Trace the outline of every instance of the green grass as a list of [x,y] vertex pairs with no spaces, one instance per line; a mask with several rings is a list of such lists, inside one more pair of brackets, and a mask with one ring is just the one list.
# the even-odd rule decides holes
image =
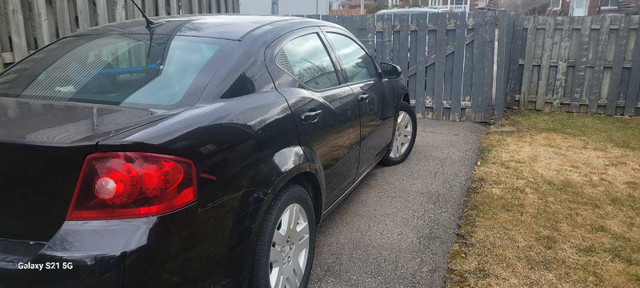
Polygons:
[[613,117],[601,115],[574,114],[566,113],[536,113],[527,112],[511,118],[503,124],[507,124],[515,126],[522,129],[528,129],[533,132],[544,133],[554,133],[577,138],[585,142],[591,148],[605,148],[611,145],[618,148],[631,149],[631,150],[640,151],[640,117]]
[[620,118],[571,114],[528,112],[510,116],[498,126],[514,126],[517,132],[490,132],[483,136],[480,161],[456,239],[451,249],[447,282],[450,287],[640,287],[640,173],[640,118]]

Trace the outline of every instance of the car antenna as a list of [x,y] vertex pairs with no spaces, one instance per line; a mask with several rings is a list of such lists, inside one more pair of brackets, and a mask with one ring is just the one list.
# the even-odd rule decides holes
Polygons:
[[146,22],[146,28],[148,29],[157,27],[164,24],[164,22],[162,21],[153,21],[147,17],[147,16],[143,10],[144,9],[141,9],[135,1],[131,0],[130,0],[141,14],[144,18]]

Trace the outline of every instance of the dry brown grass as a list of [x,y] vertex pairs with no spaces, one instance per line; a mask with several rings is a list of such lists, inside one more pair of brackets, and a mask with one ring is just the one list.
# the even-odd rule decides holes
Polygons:
[[515,132],[492,132],[483,136],[481,163],[475,174],[476,178],[458,234],[456,243],[452,246],[447,281],[448,287],[640,287],[640,119],[617,118],[581,115],[525,113],[521,115],[513,115],[502,125],[513,125],[519,130]]

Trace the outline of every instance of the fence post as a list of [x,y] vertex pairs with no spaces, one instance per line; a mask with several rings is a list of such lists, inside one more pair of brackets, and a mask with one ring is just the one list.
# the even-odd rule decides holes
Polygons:
[[108,15],[108,11],[107,0],[97,0],[95,1],[98,24],[99,25],[104,25],[108,23],[109,23]]
[[475,19],[474,28],[473,64],[473,76],[471,94],[471,108],[474,121],[480,121],[482,118],[482,100],[485,95],[485,77],[486,77],[484,69],[485,45],[486,37],[485,26],[487,23],[486,18],[482,12],[476,12],[474,15]]
[[495,12],[485,12],[484,16],[486,23],[484,27],[484,48],[483,64],[484,70],[483,96],[481,99],[480,107],[481,107],[481,121],[491,121],[494,90],[494,76],[495,54],[495,41],[496,21]]
[[524,42],[524,17],[519,15],[512,15],[513,20],[510,44],[507,49],[509,53],[509,59],[510,65],[508,73],[508,89],[507,93],[508,97],[505,106],[515,108],[515,96],[518,94],[522,84],[522,72],[520,68],[520,63],[521,53]]
[[14,63],[22,59],[28,55],[28,50],[27,46],[26,37],[23,14],[22,5],[20,0],[9,0],[7,10],[10,27],[10,32],[12,45],[13,49]]
[[616,45],[614,55],[613,67],[611,71],[611,75],[609,85],[609,89],[607,97],[607,102],[605,111],[607,115],[611,116],[615,114],[618,102],[621,81],[623,68],[627,46],[630,22],[630,16],[621,16],[618,32],[616,39]]
[[76,0],[77,12],[78,21],[79,25],[79,30],[82,31],[89,29],[91,26],[90,21],[89,8],[88,1],[86,0]]
[[589,50],[589,37],[591,29],[591,16],[582,17],[581,30],[579,40],[580,45],[576,45],[578,59],[576,60],[575,71],[575,75],[573,81],[573,92],[571,97],[570,112],[579,112],[580,105],[584,92],[584,83],[586,76],[586,68]]
[[164,0],[159,0],[157,4],[157,15],[159,16],[163,16],[167,15],[167,10],[166,1]]
[[510,27],[513,26],[512,19],[512,15],[505,10],[500,10],[498,16],[498,39],[497,70],[495,104],[495,109],[496,123],[503,119],[505,108],[505,99],[507,95],[507,81],[510,61],[509,54],[507,50],[507,46],[512,40],[512,36]]
[[422,14],[422,13],[417,16],[418,35],[417,40],[417,51],[419,51],[417,57],[417,62],[416,69],[417,67],[415,84],[416,86],[416,112],[423,117],[424,117],[426,102],[425,103],[426,97],[425,85],[426,79],[426,62],[427,40],[427,14]]
[[[169,2],[170,10],[170,14],[173,15],[178,15],[178,5],[177,0],[170,0]],[[217,11],[217,5],[215,0],[212,0],[211,6],[212,5]],[[214,9],[213,7],[212,9]]]
[[125,1],[129,1],[127,0],[115,0],[115,21],[118,22],[125,21],[126,19],[126,12],[125,7],[126,9]]
[[547,91],[551,61],[551,56],[553,48],[552,44],[555,31],[555,21],[554,17],[546,16],[546,22],[545,35],[544,39],[542,61],[540,71],[540,75],[538,87],[538,91],[536,101],[536,110],[540,111],[544,110],[545,105],[546,101]]
[[453,90],[451,94],[451,119],[457,121],[461,121],[461,105],[463,94],[463,85],[464,63],[466,48],[466,29],[467,31],[466,13],[456,13],[455,19],[456,21],[455,43],[454,54],[454,67],[452,85]]
[[556,80],[554,88],[554,98],[553,103],[552,110],[559,111],[564,98],[567,80],[568,62],[569,54],[571,43],[571,37],[573,29],[573,18],[563,17],[564,21],[563,30],[561,36],[561,40],[559,50],[559,56],[558,67],[556,75]]
[[633,65],[630,74],[629,88],[627,94],[624,116],[635,116],[636,106],[638,102],[638,98],[640,93],[640,26],[636,31],[635,45],[634,46],[632,56],[633,61],[632,64]]
[[[383,17],[383,42],[382,61],[391,62],[392,58],[391,49],[392,51],[392,38],[393,30],[392,28],[393,24],[392,19],[392,15],[386,14]],[[342,23],[336,23],[339,25]]]
[[436,45],[435,74],[433,88],[434,86],[433,103],[433,117],[437,120],[441,120],[443,115],[443,100],[445,80],[446,49],[446,43],[448,24],[448,13],[437,13],[435,18],[435,23],[437,27],[436,32]]
[[525,58],[521,91],[520,102],[520,109],[526,109],[528,104],[528,98],[530,87],[532,75],[533,65],[533,60],[536,34],[537,30],[538,22],[536,15],[529,18],[528,25],[527,36],[525,44]]
[[37,49],[45,46],[52,42],[51,35],[49,28],[49,19],[47,11],[47,3],[43,0],[32,0],[32,4],[35,20],[35,25],[37,44]]
[[[5,68],[4,65],[4,60],[2,56],[2,48],[0,45],[0,71],[1,71]],[[0,12],[1,14],[1,9]]]
[[592,114],[597,113],[603,78],[604,71],[604,67],[606,60],[606,54],[610,30],[610,18],[607,14],[600,16],[600,28],[596,52],[595,66],[593,71],[591,83],[588,112]]

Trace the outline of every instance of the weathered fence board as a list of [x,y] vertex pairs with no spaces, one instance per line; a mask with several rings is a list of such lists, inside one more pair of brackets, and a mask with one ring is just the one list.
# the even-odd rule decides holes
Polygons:
[[633,66],[630,71],[629,84],[625,105],[625,110],[624,115],[629,116],[634,116],[636,112],[636,105],[638,105],[638,101],[640,92],[640,30],[639,28],[636,32],[634,47],[632,51]]
[[[509,77],[510,86],[520,78],[522,82],[520,92],[509,88],[507,99],[511,97],[518,99],[520,108],[556,111],[599,113],[610,115],[624,115],[633,116],[638,106],[639,80],[638,39],[640,16],[603,15],[595,17],[525,17],[526,35],[515,33],[510,42],[525,41],[526,48],[519,52],[519,66],[523,71],[522,77]],[[516,103],[508,103],[506,107],[515,107]]]
[[417,64],[416,62],[417,71],[415,75],[416,107],[416,112],[421,115],[425,114],[426,100],[426,93],[425,89],[426,85],[426,66],[425,62],[426,58],[426,53],[422,53],[421,51],[427,51],[427,42],[428,36],[427,23],[428,19],[426,14],[420,14],[417,18],[417,27],[418,31],[417,44]]
[[533,58],[534,54],[535,44],[536,29],[530,27],[537,27],[537,17],[533,17],[529,18],[528,23],[525,46],[526,47],[525,54],[524,66],[520,102],[520,108],[525,109],[528,101],[529,101],[528,96],[530,89],[533,66]]
[[437,45],[439,43],[445,43],[447,38],[448,13],[440,13],[433,16],[433,23],[437,25],[436,47],[436,57],[433,102],[433,111],[435,119],[442,119],[443,111],[443,98],[445,86],[445,67],[447,59],[446,54],[445,45]]
[[466,31],[467,33],[466,24],[466,13],[456,13],[455,18],[456,23],[455,30],[455,52],[453,77],[451,101],[451,119],[458,120],[461,118],[461,109],[463,93],[464,63],[464,57],[466,46]]
[[27,40],[25,34],[25,24],[23,14],[22,4],[20,0],[10,0],[7,2],[8,6],[6,8],[7,10],[10,29],[11,40],[13,52],[12,62],[20,60],[28,55]]
[[623,64],[625,57],[627,46],[627,42],[630,22],[628,17],[619,16],[625,18],[620,20],[620,24],[616,40],[616,45],[614,55],[614,61],[611,73],[609,89],[607,96],[607,100],[605,113],[610,116],[616,114],[617,103],[619,97],[620,85],[623,69]]
[[543,50],[542,61],[540,76],[539,80],[537,97],[536,102],[536,110],[544,110],[544,106],[546,101],[548,79],[549,81],[550,62],[553,50],[553,43],[555,28],[555,17],[547,17],[546,21],[546,25]]
[[507,102],[509,85],[509,72],[516,73],[513,68],[511,61],[517,61],[517,58],[512,58],[509,52],[510,44],[509,39],[513,39],[514,30],[516,29],[514,19],[514,15],[501,11],[499,15],[499,19],[498,28],[499,32],[496,64],[497,68],[496,75],[495,116],[496,121],[503,120],[504,112]]
[[[106,24],[112,22],[119,22],[143,17],[128,0],[0,0],[0,58],[2,62],[0,70],[11,64],[24,58],[31,52],[49,44],[59,38],[64,37],[74,32],[88,29],[94,26]],[[239,9],[237,1],[229,0],[169,0],[167,5],[167,0],[138,0],[137,2],[149,16],[155,16],[200,13],[204,14],[217,13],[219,5],[224,12],[237,13]]]

